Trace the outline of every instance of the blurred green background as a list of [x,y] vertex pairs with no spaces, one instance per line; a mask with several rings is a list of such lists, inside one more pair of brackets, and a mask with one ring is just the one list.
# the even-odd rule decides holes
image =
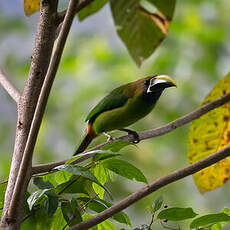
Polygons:
[[[198,107],[217,81],[230,71],[230,23],[229,18],[230,4],[228,0],[196,0],[192,1],[178,1],[174,17],[167,37],[152,56],[139,69],[135,64],[116,34],[108,5],[99,13],[80,23],[75,20],[71,33],[67,42],[64,54],[49,101],[35,151],[34,163],[45,163],[70,157],[82,139],[86,126],[84,120],[91,108],[107,93],[117,86],[137,79],[150,74],[167,74],[173,77],[178,84],[178,88],[167,90],[161,98],[153,112],[144,119],[132,126],[135,130],[140,131],[158,127],[183,115]],[[0,66],[17,86],[22,91],[29,70],[30,58],[34,41],[38,13],[30,17],[24,16],[22,1],[0,1]],[[122,158],[131,162],[143,172],[150,182],[188,164],[186,153],[187,149],[188,124],[169,134],[142,142],[136,147],[127,147],[122,150]],[[193,207],[194,211],[200,214],[216,213],[226,206],[230,209],[229,182],[223,187],[203,195],[197,191],[191,176],[164,188],[137,203],[126,210],[131,219],[133,226],[138,226],[151,222],[148,207],[159,194],[163,195],[168,206]],[[16,105],[0,86],[0,177],[1,181],[7,178],[9,170],[14,141],[16,118]],[[135,191],[143,186],[143,184],[117,177],[108,185],[116,201]],[[101,137],[92,143],[95,145],[104,141],[105,137]],[[159,226],[153,229],[163,229]]]

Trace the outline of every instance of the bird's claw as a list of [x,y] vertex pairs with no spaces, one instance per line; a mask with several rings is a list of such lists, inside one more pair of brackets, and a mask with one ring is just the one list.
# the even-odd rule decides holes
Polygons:
[[105,132],[103,132],[103,136],[104,135],[108,138],[107,141],[108,142],[116,140],[116,138]]
[[133,135],[134,139],[133,142],[134,144],[138,144],[140,141],[139,134],[138,136],[137,132],[133,132],[135,133],[128,133],[132,135]]
[[136,131],[128,129],[120,129],[121,131],[125,131],[126,132],[130,135],[132,135],[134,139],[132,142],[135,144],[139,143],[140,141],[140,139],[138,133]]

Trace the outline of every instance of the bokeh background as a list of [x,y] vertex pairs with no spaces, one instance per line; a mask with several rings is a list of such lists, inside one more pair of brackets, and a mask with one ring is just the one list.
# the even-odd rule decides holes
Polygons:
[[[167,74],[173,77],[178,85],[178,89],[170,89],[165,92],[153,112],[145,118],[132,126],[135,130],[140,131],[160,126],[181,116],[198,107],[215,84],[230,71],[230,22],[229,18],[230,4],[228,0],[196,0],[192,1],[177,1],[175,14],[167,37],[152,56],[139,68],[135,65],[124,46],[116,34],[108,4],[97,14],[88,18],[81,23],[76,20],[71,31],[48,104],[35,151],[34,163],[44,163],[69,158],[82,139],[86,126],[84,120],[90,110],[104,95],[117,86],[137,79],[150,74]],[[0,66],[7,74],[17,87],[22,91],[28,73],[31,55],[34,42],[38,13],[29,17],[24,16],[22,0],[0,1]],[[141,142],[137,147],[127,147],[122,150],[122,158],[131,162],[143,172],[150,182],[159,177],[188,164],[187,155],[187,140],[189,124],[166,135]],[[150,223],[150,217],[148,207],[158,195],[162,195],[168,206],[191,207],[199,214],[205,214],[218,212],[225,207],[230,208],[229,183],[220,188],[202,195],[198,191],[193,181],[192,176],[172,184],[140,201],[126,210],[130,217],[134,227]],[[0,177],[1,181],[7,178],[9,171],[14,141],[16,118],[16,105],[0,86]],[[143,186],[143,184],[117,177],[108,185],[116,201],[135,191]],[[105,137],[101,137],[92,143],[95,145],[104,141]],[[68,1],[62,1],[62,8],[66,5]],[[155,224],[154,229],[161,229],[163,228]],[[187,225],[180,224],[187,230]]]

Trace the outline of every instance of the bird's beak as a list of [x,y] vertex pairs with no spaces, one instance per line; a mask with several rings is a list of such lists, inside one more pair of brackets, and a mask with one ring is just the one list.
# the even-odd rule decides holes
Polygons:
[[154,91],[156,89],[162,89],[170,87],[177,87],[176,82],[170,77],[166,75],[159,75],[151,79],[147,92],[147,93],[150,92]]

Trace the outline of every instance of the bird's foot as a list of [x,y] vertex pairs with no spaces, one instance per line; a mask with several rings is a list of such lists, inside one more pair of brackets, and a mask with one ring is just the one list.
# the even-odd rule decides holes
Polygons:
[[140,138],[137,132],[136,131],[124,128],[123,129],[119,129],[120,131],[124,131],[128,133],[128,134],[133,136],[134,138],[133,143],[136,144],[140,142]]
[[108,138],[107,141],[107,142],[116,140],[116,138],[105,132],[103,132],[103,136],[104,135]]

